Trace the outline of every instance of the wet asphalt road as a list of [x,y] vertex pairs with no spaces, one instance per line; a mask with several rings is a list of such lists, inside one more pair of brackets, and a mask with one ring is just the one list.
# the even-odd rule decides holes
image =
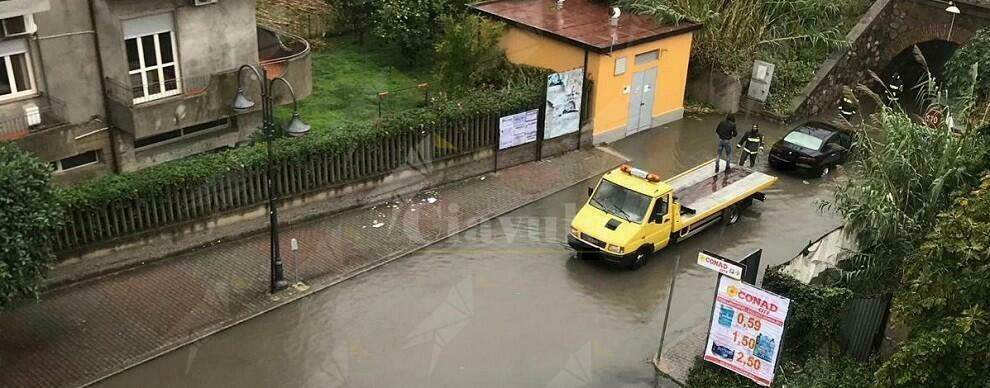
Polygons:
[[[675,343],[689,328],[707,323],[714,289],[715,273],[694,264],[698,251],[705,249],[738,258],[762,247],[764,267],[788,260],[807,244],[840,224],[835,216],[819,214],[817,200],[830,197],[831,185],[842,169],[821,180],[780,173],[778,184],[767,193],[767,203],[755,203],[734,226],[713,228],[654,255],[646,266],[634,272],[576,259],[564,243],[570,219],[586,198],[586,187],[595,185],[592,179],[364,275],[247,322],[125,372],[97,385],[101,387],[578,387],[645,387],[653,385],[654,373],[649,359],[655,354],[675,258],[681,257],[666,343]],[[693,117],[626,138],[612,147],[634,160],[633,165],[668,177],[715,157],[714,127],[719,116]],[[769,143],[781,138],[786,128],[761,122]],[[751,121],[741,116],[739,129],[748,129]],[[767,171],[765,157],[756,168]]]

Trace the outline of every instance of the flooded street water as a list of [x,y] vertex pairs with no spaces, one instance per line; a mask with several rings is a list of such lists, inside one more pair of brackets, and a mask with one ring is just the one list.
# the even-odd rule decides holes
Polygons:
[[[822,180],[776,173],[781,179],[767,194],[767,200],[746,210],[737,224],[727,227],[715,227],[655,254],[643,269],[631,271],[573,258],[565,239],[571,217],[586,199],[586,188],[596,183],[589,180],[361,276],[281,308],[125,372],[97,385],[101,387],[503,387],[645,387],[653,385],[654,374],[650,359],[656,351],[674,260],[681,257],[666,343],[672,344],[691,327],[706,324],[714,291],[715,274],[694,264],[698,251],[705,249],[733,258],[763,248],[763,267],[787,261],[809,242],[840,225],[837,217],[819,214],[817,200],[830,198],[831,185],[842,168]],[[713,129],[720,117],[691,118],[627,138],[611,147],[633,159],[633,165],[667,177],[714,158],[716,140]],[[787,128],[761,122],[768,144],[780,138]],[[751,121],[740,117],[740,132],[749,128]],[[767,171],[765,152],[756,169]]]

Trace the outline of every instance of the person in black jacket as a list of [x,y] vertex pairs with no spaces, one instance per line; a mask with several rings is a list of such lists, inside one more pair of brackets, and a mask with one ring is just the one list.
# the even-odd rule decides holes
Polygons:
[[725,154],[726,172],[728,172],[731,168],[731,141],[738,134],[736,129],[735,116],[732,114],[728,114],[724,120],[719,123],[715,131],[718,136],[719,140],[717,148],[717,152],[715,169],[717,174],[719,172],[723,153]]
[[764,147],[764,136],[759,133],[759,126],[754,123],[751,130],[744,134],[738,143],[737,148],[741,147],[742,149],[739,165],[743,166],[748,156],[749,162],[749,167],[754,167],[758,154]]

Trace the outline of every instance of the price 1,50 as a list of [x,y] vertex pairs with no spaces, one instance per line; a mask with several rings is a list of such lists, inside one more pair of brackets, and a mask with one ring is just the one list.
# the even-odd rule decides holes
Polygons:
[[756,343],[756,339],[746,335],[740,335],[737,331],[733,331],[733,342],[737,343],[751,350],[755,349]]

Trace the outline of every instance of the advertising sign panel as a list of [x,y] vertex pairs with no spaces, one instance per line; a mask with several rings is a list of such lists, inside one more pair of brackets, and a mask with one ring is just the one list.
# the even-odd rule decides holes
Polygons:
[[712,318],[704,355],[705,360],[721,366],[747,378],[762,386],[770,386],[773,380],[775,369],[779,356],[784,324],[788,314],[789,300],[738,280],[720,275]]
[[535,141],[537,136],[538,110],[535,109],[530,111],[520,113],[500,118],[499,131],[500,129],[499,144],[499,150],[505,149]]
[[565,72],[548,75],[545,127],[544,132],[544,139],[550,139],[579,131],[580,124],[580,109],[582,104],[583,82],[583,67]]
[[717,257],[714,255],[705,251],[701,251],[698,256],[698,264],[706,268],[708,268],[735,279],[741,279],[744,269],[745,268],[733,262]]

